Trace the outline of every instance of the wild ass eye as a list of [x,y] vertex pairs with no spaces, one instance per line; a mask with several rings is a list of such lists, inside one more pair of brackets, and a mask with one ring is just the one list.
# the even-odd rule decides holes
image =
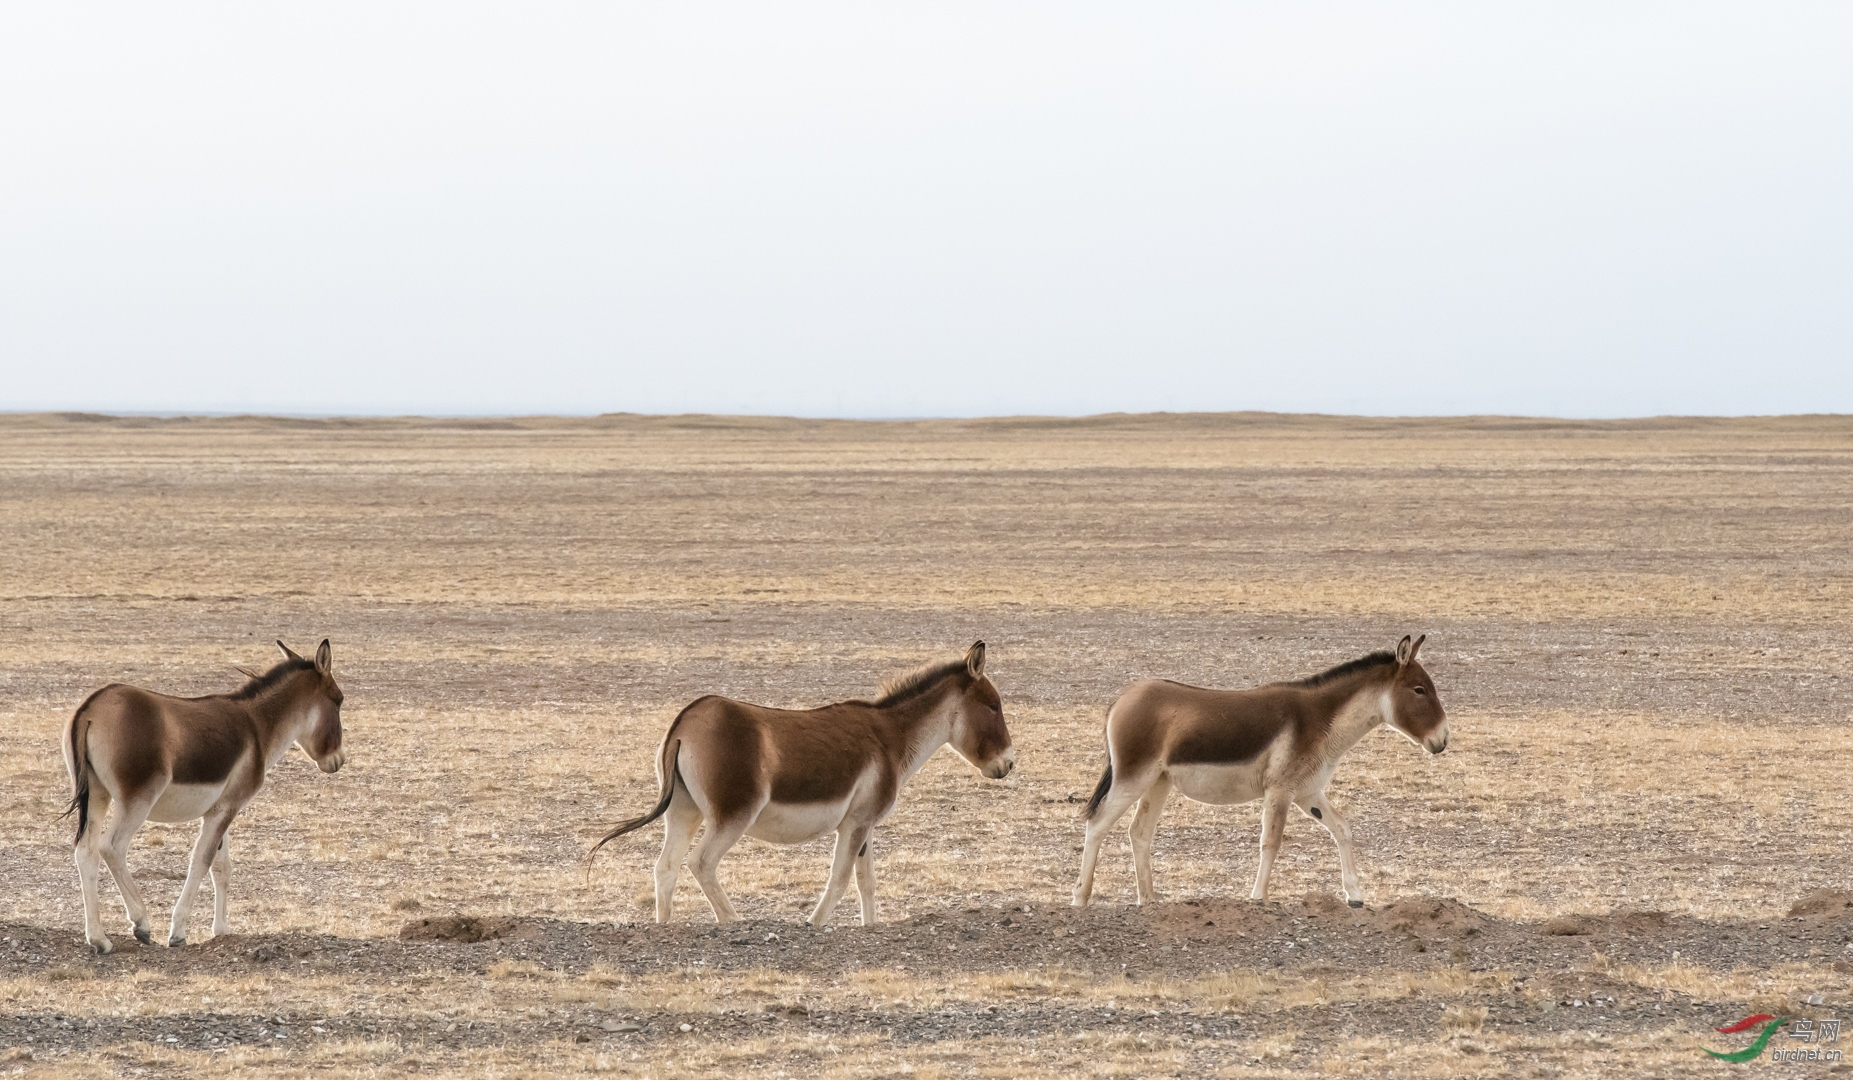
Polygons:
[[1418,685],[1413,688],[1414,693],[1419,696],[1426,696],[1427,692],[1426,688]]

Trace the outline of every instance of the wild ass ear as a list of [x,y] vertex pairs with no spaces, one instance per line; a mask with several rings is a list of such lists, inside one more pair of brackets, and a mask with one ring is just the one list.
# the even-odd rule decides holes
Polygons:
[[1412,658],[1414,653],[1411,636],[1405,635],[1398,644],[1395,651],[1396,660],[1399,667],[1406,666]]
[[318,672],[324,675],[331,674],[332,661],[331,648],[329,639],[324,639],[316,650],[314,665]]
[[1426,634],[1416,636],[1412,644],[1410,645],[1407,662],[1414,662],[1416,655],[1426,638]]
[[286,661],[293,661],[299,660],[303,659],[279,639],[275,643],[281,651]]
[[981,640],[974,643],[968,651],[966,658],[967,670],[973,679],[982,678],[986,652],[985,642]]

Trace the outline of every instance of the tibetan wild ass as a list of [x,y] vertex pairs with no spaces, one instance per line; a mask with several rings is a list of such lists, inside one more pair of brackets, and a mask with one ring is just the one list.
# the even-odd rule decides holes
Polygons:
[[[124,859],[131,839],[146,820],[175,823],[201,819],[201,828],[172,917],[167,944],[184,945],[191,911],[201,880],[210,865],[214,888],[213,935],[227,934],[229,860],[226,835],[233,819],[261,787],[267,770],[295,743],[328,774],[345,764],[340,713],[343,695],[332,674],[330,642],[323,640],[311,662],[278,643],[285,659],[263,674],[240,668],[250,681],[234,693],[183,699],[117,683],[94,692],[77,710],[66,731],[63,749],[74,792],[68,812],[77,813],[75,860],[83,894],[86,942],[99,954],[114,950],[99,916],[98,862],[106,862],[117,884],[137,940],[151,942],[147,907]],[[113,800],[118,807],[107,831],[102,824]]]
[[961,660],[929,666],[886,684],[877,700],[844,702],[808,710],[775,709],[708,695],[688,704],[670,725],[657,756],[660,802],[647,814],[616,826],[592,850],[665,816],[665,842],[655,870],[655,911],[658,922],[670,920],[679,867],[704,820],[708,828],[688,864],[721,924],[738,918],[715,873],[720,860],[744,834],[777,844],[799,844],[834,831],[836,839],[829,881],[809,921],[821,926],[834,912],[854,869],[865,926],[876,921],[871,832],[893,810],[900,788],[945,743],[991,779],[1001,779],[1012,770],[1015,758],[998,691],[984,673],[985,645],[978,641]]
[[1208,690],[1159,679],[1128,687],[1109,710],[1106,733],[1109,762],[1086,809],[1087,824],[1080,876],[1073,895],[1074,906],[1088,905],[1101,838],[1131,806],[1138,807],[1130,828],[1139,902],[1153,902],[1151,852],[1155,827],[1166,797],[1174,787],[1190,800],[1223,805],[1263,801],[1259,865],[1251,899],[1264,899],[1290,803],[1298,806],[1329,829],[1338,849],[1344,894],[1351,907],[1363,906],[1349,828],[1324,792],[1342,756],[1368,732],[1385,723],[1436,755],[1448,744],[1448,724],[1433,683],[1415,656],[1424,639],[1403,637],[1394,652],[1379,651],[1307,678],[1239,691]]

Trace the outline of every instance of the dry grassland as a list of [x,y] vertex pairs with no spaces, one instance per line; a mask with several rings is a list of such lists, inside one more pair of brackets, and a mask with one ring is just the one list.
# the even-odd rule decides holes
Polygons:
[[[1846,835],[1853,672],[1853,418],[1572,423],[1512,420],[1400,421],[1229,415],[874,424],[706,418],[468,421],[113,420],[70,416],[0,416],[0,841],[0,1075],[399,1075],[1251,1076],[1712,1075],[1710,1028],[1753,1010],[1852,1014],[1853,924],[1844,913],[1786,918],[1797,898],[1853,886]],[[828,934],[798,927],[824,881],[829,846],[739,845],[720,871],[748,924],[720,932],[685,874],[676,927],[648,925],[656,828],[582,861],[602,827],[654,801],[653,755],[667,719],[701,692],[794,706],[867,695],[886,674],[958,652],[982,636],[1020,753],[1017,772],[992,783],[946,752],[917,778],[876,840],[884,926],[861,930],[848,903]],[[233,937],[180,950],[136,949],[106,884],[114,957],[84,954],[58,735],[77,701],[110,680],[192,695],[226,690],[282,636],[298,649],[332,637],[352,763],[333,778],[292,757],[233,829]],[[1070,913],[1080,807],[1101,766],[1100,718],[1119,686],[1146,674],[1230,687],[1303,674],[1390,643],[1418,631],[1455,734],[1438,760],[1383,732],[1354,751],[1331,789],[1356,827],[1369,911],[1333,911],[1337,862],[1323,830],[1293,819],[1269,904],[1247,905],[1257,811],[1172,802],[1158,833],[1158,909],[1136,911],[1124,836],[1104,850],[1097,911]],[[194,830],[154,825],[130,855],[163,930]],[[407,922],[459,914],[489,919],[493,940],[400,942]]]

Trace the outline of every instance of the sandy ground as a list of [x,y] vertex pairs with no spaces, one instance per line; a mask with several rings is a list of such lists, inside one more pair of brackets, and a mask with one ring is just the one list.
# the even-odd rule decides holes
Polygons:
[[[1697,1050],[1748,1044],[1708,1030],[1756,1010],[1828,1018],[1852,1012],[1853,924],[1826,899],[1789,918],[1796,900],[1853,885],[1845,834],[1853,684],[1853,420],[1388,421],[1230,415],[887,424],[632,417],[453,422],[0,418],[0,839],[0,1073],[199,1076],[255,1067],[272,1074],[733,1075],[749,1064],[794,1075],[1710,1075],[1722,1068]],[[655,828],[583,861],[602,827],[651,803],[656,741],[679,705],[706,691],[787,706],[864,696],[893,671],[957,654],[981,636],[1020,751],[1015,775],[987,782],[948,752],[921,773],[876,841],[884,925],[864,931],[847,904],[828,933],[798,925],[822,885],[829,846],[740,845],[721,870],[746,926],[719,930],[686,876],[674,927],[648,924]],[[84,954],[58,733],[78,700],[110,680],[186,694],[225,691],[282,636],[300,650],[332,637],[353,763],[332,778],[291,757],[233,830],[233,937],[177,950],[137,949],[106,886],[115,957]],[[1290,821],[1272,904],[1248,905],[1257,809],[1171,803],[1158,833],[1158,907],[1136,910],[1124,837],[1107,846],[1094,911],[1066,910],[1104,709],[1124,682],[1150,674],[1227,687],[1304,674],[1392,642],[1404,632],[1427,632],[1424,657],[1452,717],[1453,744],[1439,759],[1381,731],[1354,750],[1331,789],[1358,833],[1368,910],[1334,910],[1336,857],[1314,822]],[[130,858],[158,913],[177,893],[191,827],[149,826]],[[444,940],[399,940],[423,920]]]

